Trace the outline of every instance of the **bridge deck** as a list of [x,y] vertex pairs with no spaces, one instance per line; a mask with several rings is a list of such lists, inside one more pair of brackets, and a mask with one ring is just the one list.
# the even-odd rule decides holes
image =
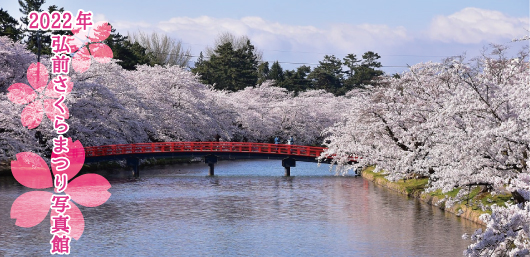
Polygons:
[[159,157],[166,156],[201,156],[212,153],[224,156],[243,156],[257,158],[267,158],[276,157],[281,158],[287,156],[299,157],[300,160],[315,161],[325,149],[321,147],[279,144],[256,143],[242,142],[161,142],[159,143],[146,143],[98,146],[85,148],[85,155],[88,162],[95,161],[100,161],[106,159],[114,159],[127,156]]

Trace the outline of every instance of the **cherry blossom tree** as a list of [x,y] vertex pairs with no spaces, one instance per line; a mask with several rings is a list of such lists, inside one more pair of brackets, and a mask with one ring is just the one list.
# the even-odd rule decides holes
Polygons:
[[127,81],[136,88],[136,100],[129,104],[140,110],[145,119],[149,120],[155,131],[152,141],[207,141],[213,139],[216,134],[224,134],[230,138],[230,115],[225,111],[226,107],[219,106],[220,102],[215,99],[216,95],[211,93],[212,89],[198,82],[197,77],[190,72],[178,66],[169,66],[163,67],[159,66],[151,67],[145,65],[137,67],[136,71],[126,72]]
[[[505,206],[492,206],[492,215],[484,214],[481,218],[486,222],[487,226],[485,230],[479,229],[471,236],[472,244],[464,251],[464,255],[471,256],[528,256],[530,252],[530,206],[527,201],[530,201],[530,175],[523,173],[518,176],[510,186],[512,190],[515,190],[524,197],[525,203],[514,204]],[[464,238],[469,237],[464,234]]]
[[32,151],[37,152],[43,150],[35,136],[35,131],[29,131],[22,126],[20,116],[23,106],[14,104],[7,99],[8,87],[15,83],[28,83],[26,76],[26,72],[31,63],[36,61],[35,55],[26,50],[24,45],[20,43],[16,43],[7,37],[0,37],[0,131],[0,162],[6,161],[14,158],[17,153],[25,151]]
[[[374,164],[389,173],[391,179],[399,179],[411,174],[431,177],[432,186],[448,191],[458,186],[479,184],[498,185],[506,184],[514,174],[526,171],[528,155],[528,115],[527,99],[528,89],[528,68],[527,55],[523,50],[518,58],[508,59],[502,56],[502,48],[495,47],[493,53],[497,55],[497,59],[485,56],[473,60],[477,65],[465,64],[462,59],[454,59],[440,64],[432,63],[415,65],[398,79],[388,78],[381,82],[387,86],[364,90],[357,90],[348,94],[353,100],[353,108],[344,122],[328,130],[332,135],[327,139],[329,148],[326,154],[336,154],[340,157],[351,155],[364,156],[361,165]],[[336,163],[344,164],[347,158],[337,158]]]
[[243,90],[229,94],[229,102],[232,107],[238,114],[237,124],[240,129],[235,137],[244,138],[250,141],[263,142],[272,142],[273,138],[277,136],[285,140],[290,136],[294,137],[296,144],[303,144],[307,145],[320,144],[322,141],[322,133],[324,129],[338,121],[343,112],[340,111],[343,106],[339,104],[346,100],[342,97],[334,97],[333,95],[322,90],[315,90],[302,93],[295,97],[285,89],[273,86],[273,81],[267,81],[253,88],[254,87],[248,87]]
[[123,69],[115,63],[102,64],[94,62],[88,71],[81,73],[72,72],[71,76],[74,83],[74,89],[69,99],[70,115],[69,123],[71,128],[67,135],[78,140],[82,141],[85,146],[90,146],[133,143],[148,142],[148,138],[145,131],[149,128],[149,124],[137,116],[131,109],[127,107],[127,100],[133,101],[134,98],[130,99],[125,99],[119,95],[123,92],[118,89],[130,88],[134,95],[134,90],[123,75]]
[[[325,140],[329,148],[322,156],[336,155],[334,161],[343,172],[361,165],[376,165],[376,171],[384,171],[392,181],[413,176],[429,177],[429,190],[441,189],[446,192],[458,187],[481,186],[492,192],[504,187],[512,193],[515,203],[492,208],[492,214],[483,216],[488,228],[483,232],[479,230],[472,237],[473,243],[464,254],[471,256],[493,255],[498,256],[527,256],[529,245],[528,172],[530,145],[530,101],[530,67],[528,61],[528,48],[523,49],[514,59],[505,56],[506,47],[493,44],[491,53],[466,61],[462,58],[453,58],[441,63],[416,64],[398,78],[387,78],[379,82],[385,86],[353,91],[346,95],[352,99],[352,108],[344,120],[326,131],[331,135]],[[352,155],[362,156],[359,164],[347,166],[347,162]]]
[[0,39],[0,93],[7,92],[7,88],[12,84],[21,82],[26,83],[26,73],[27,69],[32,62],[36,62],[36,56],[26,49],[24,44],[18,42],[14,42],[6,36],[1,36]]

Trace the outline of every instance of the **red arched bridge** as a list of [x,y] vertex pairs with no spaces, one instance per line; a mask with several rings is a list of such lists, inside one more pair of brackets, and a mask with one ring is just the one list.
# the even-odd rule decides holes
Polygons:
[[294,145],[243,142],[159,142],[157,143],[144,143],[85,147],[85,163],[123,159],[127,159],[127,164],[133,167],[135,171],[135,176],[138,176],[138,171],[139,159],[151,158],[194,157],[204,157],[205,162],[209,164],[210,168],[210,175],[214,174],[214,165],[217,161],[217,157],[232,159],[283,159],[282,164],[286,169],[286,176],[290,176],[290,167],[295,167],[295,161],[302,161],[317,162],[317,159],[325,149],[322,147],[318,147]]

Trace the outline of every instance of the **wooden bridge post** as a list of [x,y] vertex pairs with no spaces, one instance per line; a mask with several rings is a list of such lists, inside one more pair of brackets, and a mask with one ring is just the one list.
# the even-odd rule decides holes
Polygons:
[[207,163],[209,167],[209,176],[214,176],[214,164],[217,163],[217,156],[210,154],[208,156],[207,154],[204,158],[205,163]]
[[133,176],[135,177],[139,177],[139,162],[140,164],[139,158],[135,157],[128,157],[127,159],[126,157],[126,162],[127,166],[129,166],[133,168]]
[[290,176],[290,168],[292,167],[296,167],[296,160],[294,158],[290,157],[286,158],[285,157],[282,161],[282,165],[285,169],[285,176],[288,177]]
[[210,163],[208,164],[209,168],[209,176],[214,176],[214,164],[212,163]]

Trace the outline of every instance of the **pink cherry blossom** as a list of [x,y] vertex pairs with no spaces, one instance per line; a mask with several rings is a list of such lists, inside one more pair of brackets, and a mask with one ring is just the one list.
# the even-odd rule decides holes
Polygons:
[[[29,152],[23,152],[16,155],[17,160],[11,162],[11,167],[13,175],[18,182],[27,187],[36,189],[40,189],[53,187],[52,177],[49,169],[44,160],[36,154]],[[64,192],[69,195],[73,201],[87,207],[96,207],[106,202],[109,198],[111,194],[107,191],[111,186],[107,179],[97,174],[84,174],[72,180],[68,184],[67,188]],[[20,196],[16,199],[11,208],[11,218],[16,220],[16,225],[22,227],[32,227],[43,221],[51,207],[50,200],[52,193],[43,191],[31,191]],[[69,178],[74,178],[81,169],[84,163],[85,157],[85,152],[82,144],[78,141],[72,142],[72,138],[68,138],[69,152],[60,154],[52,153],[52,158],[66,157],[70,160],[70,164],[69,168],[63,171],[57,171],[56,165],[52,164],[52,172],[54,176],[57,174],[67,174]],[[71,207],[63,213],[70,216],[69,225],[71,228],[70,236],[78,240],[81,236],[84,230],[84,219],[80,209],[72,202],[68,202]],[[50,218],[59,215],[53,210]]]
[[108,22],[98,22],[93,27],[89,27],[85,30],[80,27],[78,27],[72,30],[74,34],[69,42],[71,53],[75,53],[72,60],[72,65],[75,71],[82,73],[86,71],[90,68],[91,59],[90,56],[94,57],[95,60],[101,63],[107,63],[112,59],[113,55],[112,50],[108,46],[101,42],[105,40],[110,35],[111,27]]
[[[50,120],[53,121],[57,115],[67,119],[69,118],[69,113],[65,104],[61,102],[60,106],[66,111],[62,113],[54,107],[55,99],[61,97],[53,90],[54,82],[58,77],[51,80],[47,87],[49,76],[48,71],[44,65],[40,63],[34,63],[29,66],[27,73],[27,78],[30,85],[27,85],[23,83],[18,83],[11,85],[8,89],[9,93],[7,95],[9,100],[16,104],[28,104],[23,110],[21,114],[21,119],[23,126],[32,129],[38,127],[42,121],[44,112]],[[66,84],[67,88],[66,89],[65,95],[71,92],[73,85],[69,77],[65,76],[61,76],[67,79]]]

